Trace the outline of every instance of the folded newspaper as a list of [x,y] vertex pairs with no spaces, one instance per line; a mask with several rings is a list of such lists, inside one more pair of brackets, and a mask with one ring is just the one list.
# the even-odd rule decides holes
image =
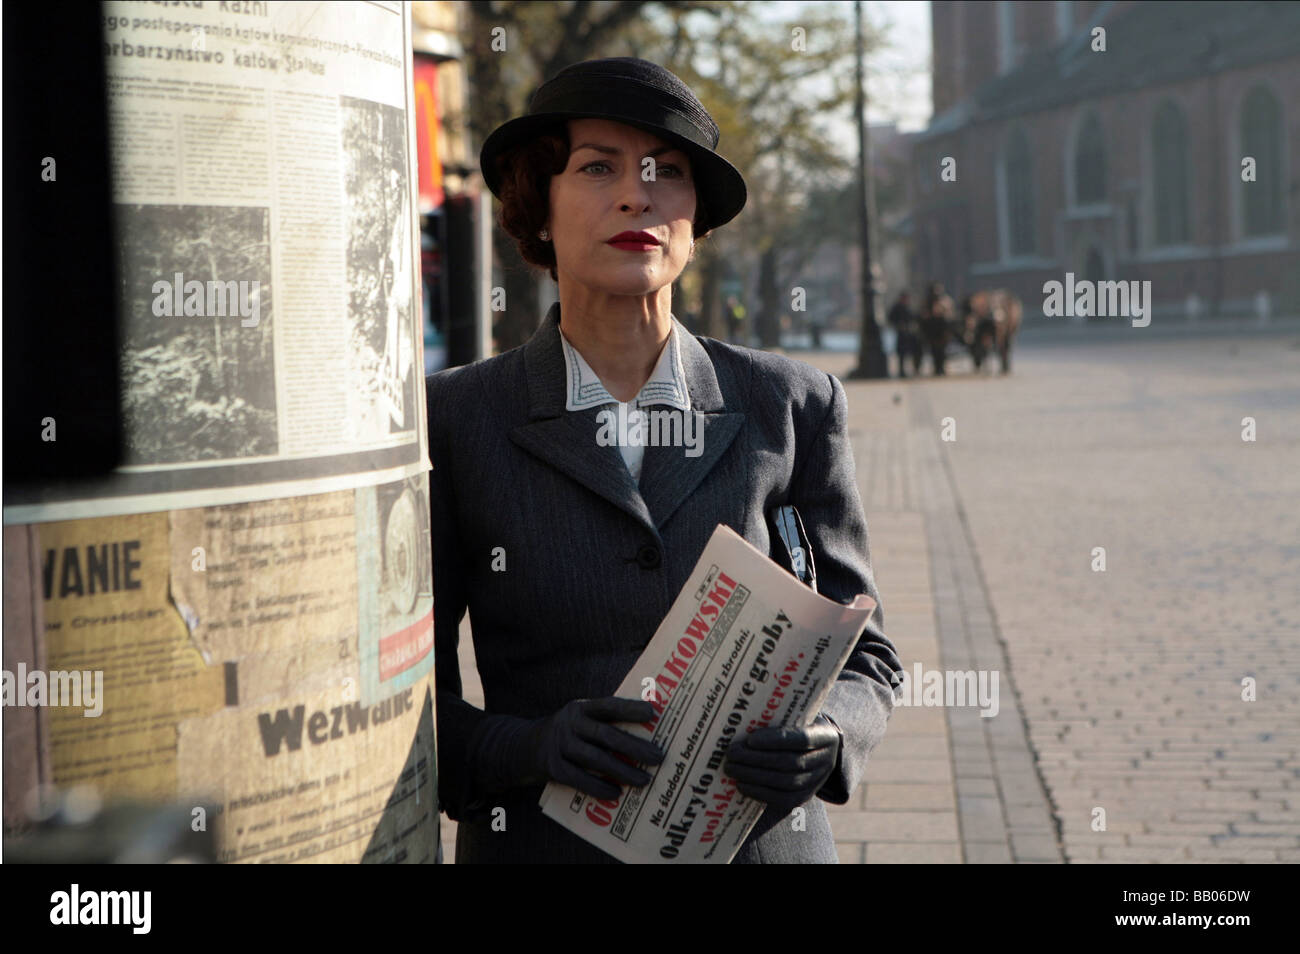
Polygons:
[[742,795],[722,770],[728,746],[753,728],[811,725],[868,622],[876,602],[864,594],[845,606],[818,595],[730,529],[719,525],[663,622],[615,695],[651,701],[657,714],[650,723],[619,726],[658,745],[667,755],[661,766],[641,766],[653,779],[644,787],[625,787],[617,800],[598,799],[554,782],[546,787],[540,803],[545,815],[622,861],[645,863],[730,863],[761,815],[766,804]]

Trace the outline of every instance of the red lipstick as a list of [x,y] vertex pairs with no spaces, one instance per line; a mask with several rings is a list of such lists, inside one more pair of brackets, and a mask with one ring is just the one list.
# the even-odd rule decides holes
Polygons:
[[643,231],[624,231],[607,240],[607,244],[620,249],[630,251],[648,251],[660,246],[660,242],[650,233]]

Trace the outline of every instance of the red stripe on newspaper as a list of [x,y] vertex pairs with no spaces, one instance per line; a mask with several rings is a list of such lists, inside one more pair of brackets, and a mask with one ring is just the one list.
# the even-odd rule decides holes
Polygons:
[[382,638],[379,645],[379,678],[383,681],[411,668],[430,653],[434,645],[433,614],[431,611],[412,625]]

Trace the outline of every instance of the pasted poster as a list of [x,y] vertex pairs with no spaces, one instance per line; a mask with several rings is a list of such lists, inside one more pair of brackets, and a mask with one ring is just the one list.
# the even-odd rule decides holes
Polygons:
[[[90,783],[109,794],[218,806],[212,824],[223,861],[432,861],[437,845],[436,761],[430,673],[434,658],[421,633],[431,630],[431,593],[422,573],[429,565],[428,521],[415,501],[427,499],[427,476],[387,485],[277,500],[39,525],[46,661],[50,670],[103,672],[103,688],[92,719],[79,708],[51,709],[49,753],[54,784]],[[381,548],[368,536],[377,520],[389,538]]]
[[4,523],[15,524],[189,508],[374,485],[427,471],[418,255],[412,58],[408,11],[402,3],[277,2],[172,6],[109,2],[102,7],[121,318],[119,366],[123,390],[125,459],[113,475],[89,485],[61,483],[7,490]]

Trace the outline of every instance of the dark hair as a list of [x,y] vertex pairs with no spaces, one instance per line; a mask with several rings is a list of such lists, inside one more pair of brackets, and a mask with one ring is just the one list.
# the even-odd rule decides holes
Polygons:
[[[541,241],[538,235],[549,216],[550,178],[563,172],[567,165],[570,149],[567,127],[563,122],[546,129],[524,142],[503,152],[496,161],[501,183],[499,193],[501,207],[499,220],[502,228],[515,240],[524,261],[547,270],[553,280],[558,281],[553,241]],[[700,223],[708,220],[703,199],[696,184],[696,211],[693,233],[695,239],[708,232],[701,232]]]

